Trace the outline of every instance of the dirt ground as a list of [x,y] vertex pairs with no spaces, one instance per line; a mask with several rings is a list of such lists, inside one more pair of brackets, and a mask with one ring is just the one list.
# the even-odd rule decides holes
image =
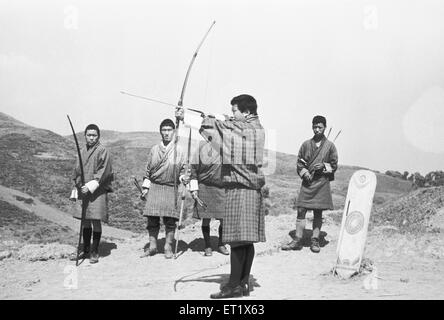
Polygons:
[[[327,214],[323,227],[326,243],[319,254],[314,254],[307,247],[300,251],[287,252],[279,250],[279,246],[290,239],[289,233],[294,227],[295,215],[284,215],[275,217],[266,216],[266,228],[267,242],[255,245],[256,251],[250,282],[254,289],[250,296],[242,299],[444,299],[444,258],[442,233],[413,238],[383,228],[370,232],[364,257],[372,262],[372,271],[347,280],[342,280],[330,275],[334,265],[339,227]],[[150,258],[139,258],[148,239],[145,235],[118,240],[105,237],[101,245],[100,263],[92,265],[86,260],[76,269],[74,262],[64,259],[32,262],[11,257],[0,261],[0,299],[163,299],[209,299],[209,294],[218,291],[220,285],[228,281],[230,269],[229,257],[215,252],[211,258],[203,256],[203,244],[199,223],[184,228],[179,245],[180,254],[176,260],[166,260],[162,253]],[[217,241],[216,235],[217,221],[212,226],[212,239],[215,249]],[[159,243],[161,249],[165,241],[161,233]]]

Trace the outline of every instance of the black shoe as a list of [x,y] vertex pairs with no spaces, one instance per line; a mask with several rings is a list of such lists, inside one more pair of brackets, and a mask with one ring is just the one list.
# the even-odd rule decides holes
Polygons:
[[228,250],[225,246],[226,245],[222,245],[218,246],[218,252],[219,252],[224,255],[229,255],[229,251]]
[[204,256],[212,256],[212,248],[208,247],[204,249]]
[[282,246],[281,249],[286,251],[287,250],[302,250],[303,246],[302,241],[303,240],[299,238],[295,238],[295,239],[291,241],[291,242],[287,244]]
[[222,288],[220,292],[209,295],[211,299],[218,299],[235,298],[239,298],[243,296],[243,290],[241,286],[239,285],[233,288],[233,287],[227,285]]
[[[90,257],[90,252],[85,251],[84,253],[83,251],[79,253],[79,255],[78,259],[81,260],[89,259]],[[70,260],[72,261],[76,261],[77,259],[77,252],[70,254]]]
[[250,285],[246,283],[242,284],[241,283],[242,291],[243,296],[250,296]]
[[310,248],[312,252],[317,253],[321,252],[320,251],[320,247],[319,240],[316,238],[312,238],[311,240],[311,244]]
[[99,262],[99,254],[94,252],[92,252],[90,258],[89,262],[91,263],[89,264],[94,264]]

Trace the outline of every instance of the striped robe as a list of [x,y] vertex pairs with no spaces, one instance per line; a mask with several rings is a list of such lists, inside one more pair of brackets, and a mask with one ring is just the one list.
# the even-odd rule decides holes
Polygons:
[[[90,149],[85,148],[81,150],[82,159],[85,178],[85,184],[92,180],[96,180],[99,184],[99,187],[89,196],[88,201],[85,218],[95,220],[100,220],[103,222],[108,222],[108,193],[113,191],[111,186],[114,176],[110,155],[103,145],[98,141],[95,145],[89,148]],[[82,185],[81,180],[81,173],[78,159],[73,174],[74,185],[79,189]],[[81,219],[81,214],[82,212],[81,205],[80,202],[74,214],[74,218]],[[78,194],[81,197],[80,189]]]
[[203,137],[212,141],[221,150],[222,168],[222,180],[226,189],[226,197],[223,219],[222,242],[231,244],[261,242],[265,242],[265,220],[261,189],[265,184],[265,179],[261,169],[262,165],[265,136],[264,130],[257,116],[250,116],[243,121],[233,119],[223,121],[208,117],[203,120],[200,131]]
[[[324,136],[319,147],[317,147],[313,138],[304,142],[301,147],[298,154],[297,169],[298,174],[302,178],[304,174],[308,172],[313,174],[313,180],[310,184],[303,180],[297,201],[297,206],[303,208],[312,209],[333,210],[333,204],[330,186],[330,181],[334,180],[334,174],[337,169],[338,163],[338,155],[335,145]],[[318,163],[324,163],[325,169],[319,172],[313,172],[313,166]]]
[[177,179],[176,183],[179,185],[178,196],[181,194],[183,186],[179,182],[179,177],[183,172],[186,159],[186,155],[181,146],[177,144],[177,164],[174,165],[174,142],[171,142],[165,147],[162,141],[158,144],[153,146],[149,151],[145,174],[143,178],[150,180],[150,186],[143,215],[146,216],[170,217],[179,218],[180,208],[180,199],[177,200],[177,207],[175,207],[174,198],[174,167],[175,165],[177,172]]

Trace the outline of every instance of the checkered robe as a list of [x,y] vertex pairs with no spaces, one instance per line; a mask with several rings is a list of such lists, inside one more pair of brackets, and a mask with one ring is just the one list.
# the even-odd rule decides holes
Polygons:
[[261,189],[265,183],[265,179],[261,170],[265,137],[264,130],[257,115],[247,117],[245,121],[233,120],[222,121],[207,117],[203,120],[200,131],[204,138],[211,140],[213,144],[219,145],[221,151],[222,165],[222,180],[226,188],[226,196],[222,237],[222,241],[229,244],[259,242],[265,242],[265,222]]
[[[108,193],[113,191],[111,187],[111,182],[113,181],[114,177],[110,155],[103,145],[98,142],[93,146],[88,149],[84,147],[81,151],[85,180],[85,184],[92,180],[96,180],[99,184],[99,186],[88,198],[87,207],[85,217],[87,219],[96,220],[100,220],[107,223],[109,218],[108,213]],[[78,159],[73,174],[74,185],[79,189],[82,185],[81,180],[81,172]],[[81,219],[82,210],[81,207],[81,201],[79,201],[75,212],[74,213],[74,218]],[[81,194],[80,190],[79,190],[78,194],[81,199]]]
[[[177,164],[174,165],[174,143],[172,142],[165,147],[162,141],[160,143],[152,147],[149,153],[146,168],[146,172],[143,178],[148,179],[151,183],[148,194],[146,198],[147,199],[143,214],[144,216],[173,217],[178,219],[180,212],[180,197],[183,187],[179,182],[178,178],[184,171],[184,165],[186,160],[185,153],[181,145],[177,144]],[[175,207],[174,198],[174,167],[176,165],[177,174],[178,194],[177,207]],[[187,202],[190,201],[188,196]]]
[[[324,136],[319,147],[317,147],[313,138],[304,142],[299,151],[297,165],[297,171],[301,179],[306,172],[313,173],[313,180],[310,184],[303,180],[297,201],[297,206],[303,208],[312,209],[333,210],[333,204],[330,186],[330,181],[334,180],[334,174],[337,169],[338,163],[338,154],[335,145]],[[313,166],[318,163],[324,163],[325,168],[318,172],[313,172]]]

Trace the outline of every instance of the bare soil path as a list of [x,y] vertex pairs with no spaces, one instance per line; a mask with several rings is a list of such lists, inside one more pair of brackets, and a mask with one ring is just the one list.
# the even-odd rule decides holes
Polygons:
[[[76,269],[74,263],[65,259],[32,262],[10,258],[0,261],[0,299],[205,299],[209,299],[209,294],[218,291],[221,284],[227,282],[230,270],[229,257],[215,252],[212,257],[203,257],[203,243],[200,232],[200,227],[197,223],[184,229],[181,234],[179,248],[185,251],[175,260],[168,260],[161,254],[148,258],[139,258],[148,239],[146,235],[130,236],[123,239],[107,240],[103,242],[100,263],[92,265],[86,260]],[[433,246],[431,254],[419,254],[417,244],[409,251],[393,250],[393,240],[405,248],[410,242],[399,236],[391,236],[376,232],[372,233],[369,237],[365,256],[373,261],[373,272],[347,280],[340,280],[330,274],[334,262],[339,228],[327,214],[323,228],[328,242],[317,255],[305,248],[301,251],[285,252],[279,250],[279,246],[290,239],[288,233],[294,226],[295,215],[282,215],[276,217],[266,216],[267,242],[255,245],[256,253],[250,281],[254,288],[250,297],[243,299],[444,299],[444,275],[443,253]],[[441,246],[440,238],[429,238],[423,242]],[[212,235],[216,234],[217,222],[212,225]],[[163,247],[163,235],[160,235],[159,246]],[[69,279],[77,279],[76,288],[69,287],[76,284]],[[114,232],[112,227],[104,232]],[[213,241],[216,247],[216,237]]]

